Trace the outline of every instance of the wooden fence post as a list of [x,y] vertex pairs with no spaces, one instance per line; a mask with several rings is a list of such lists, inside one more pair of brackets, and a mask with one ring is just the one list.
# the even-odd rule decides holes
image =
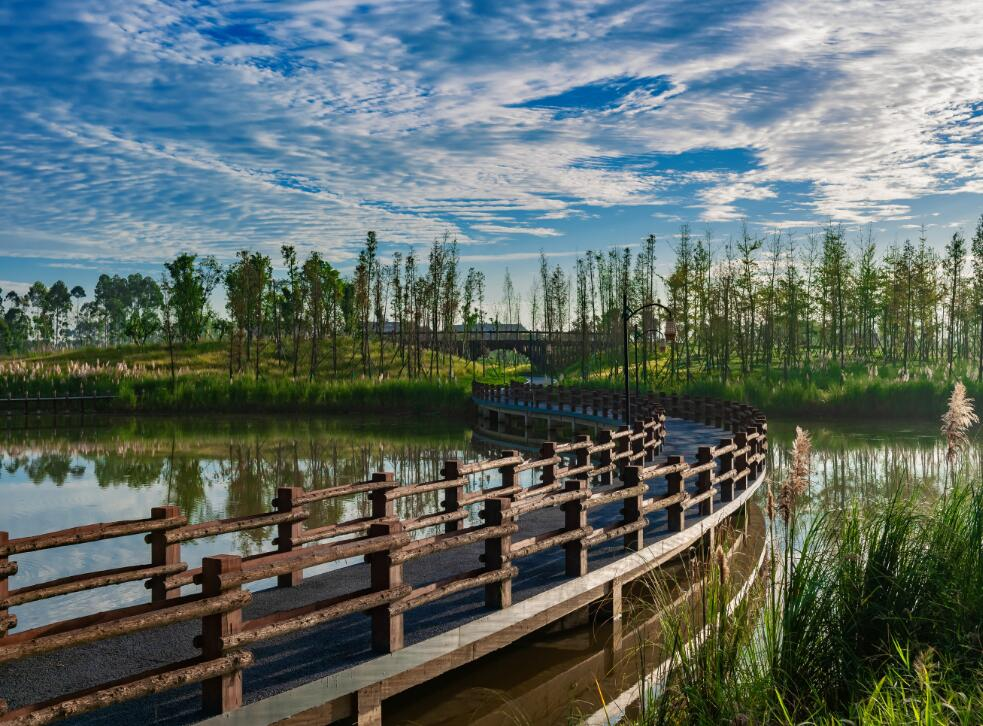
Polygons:
[[[625,466],[632,463],[625,454],[631,453],[631,443],[628,435],[622,435],[616,441],[615,453],[618,455],[617,464],[617,470],[619,474],[619,478],[623,476],[623,471]],[[618,433],[623,434],[632,431],[626,424],[618,427]]]
[[[484,555],[485,568],[489,571],[501,570],[510,566],[509,557],[511,546],[511,535],[508,534],[485,540]],[[510,524],[512,520],[511,507],[513,499],[509,496],[503,497],[492,497],[485,500],[484,517],[486,527],[495,527]],[[512,582],[511,578],[485,585],[485,604],[487,608],[504,609],[512,604]]]
[[[734,488],[735,484],[732,477],[725,480],[721,480],[720,491],[721,501],[724,502],[732,501],[734,497]],[[733,471],[733,452],[728,452],[719,456],[719,463],[718,476],[726,475]],[[734,439],[721,439],[717,447],[724,448],[733,445]]]
[[[575,442],[579,444],[588,444],[588,447],[582,448],[575,449],[576,467],[581,468],[588,465],[590,461],[589,447],[592,443],[590,435],[585,434],[579,434],[575,436]],[[589,475],[587,471],[577,475],[576,478],[580,479],[589,480]]]
[[395,472],[374,472],[371,477],[371,481],[380,483],[382,485],[377,489],[373,489],[369,494],[369,499],[371,506],[371,517],[376,518],[395,517],[395,501],[387,496],[388,492],[396,487],[395,476]]
[[[381,653],[390,653],[403,648],[404,642],[403,613],[393,614],[388,603],[374,608],[371,612],[372,646],[375,651]],[[369,557],[371,586],[374,591],[384,591],[403,584],[403,565],[392,561],[392,549],[382,551],[371,553]],[[403,531],[402,523],[396,518],[370,524],[368,537],[392,535]]]
[[769,447],[767,435],[768,429],[768,423],[764,420],[760,420],[758,426],[761,436],[759,443],[759,450],[762,456],[760,463],[761,470],[767,466],[768,451]]
[[[208,679],[202,682],[202,696],[203,710],[210,715],[222,714],[240,707],[242,703],[242,673],[240,669],[231,673]],[[238,634],[242,625],[242,609],[227,612],[203,616],[200,644],[203,659],[220,658],[224,654],[223,637]],[[205,597],[222,595],[221,575],[241,571],[241,558],[233,555],[218,555],[202,558],[202,592]]]
[[[634,523],[642,519],[643,494],[640,493],[624,499],[622,511],[624,525]],[[627,551],[640,551],[644,545],[644,531],[640,529],[624,535],[624,546]],[[640,473],[641,467],[634,465],[624,467],[622,474],[623,487],[628,488],[636,486],[641,483]]]
[[[16,571],[16,563],[10,563],[6,554],[0,556],[0,599],[6,598],[9,592],[8,576]],[[11,626],[10,621],[10,617],[6,608],[0,608],[0,640],[4,637],[7,631]],[[5,545],[9,540],[9,533],[5,531],[0,531],[0,546]]]
[[[294,548],[293,541],[301,536],[303,527],[303,521],[297,521],[277,524],[277,542],[278,552],[291,552]],[[274,502],[275,510],[280,513],[288,513],[301,506],[295,504],[295,500],[303,494],[304,490],[300,487],[279,487]],[[277,588],[285,588],[300,585],[303,581],[303,570],[299,570],[277,576]]]
[[761,425],[757,423],[752,428],[758,434],[754,440],[753,449],[755,460],[751,468],[751,481],[755,480],[764,467],[764,438],[765,434]]
[[[625,463],[631,465],[639,461],[641,457],[637,457],[637,455],[644,452],[644,436],[645,434],[644,421],[640,420],[636,420],[632,428],[632,439],[630,443],[630,449],[633,456]],[[636,439],[635,436],[642,435]]]
[[[557,464],[553,463],[542,466],[541,471],[540,480],[542,486],[547,486],[556,482],[556,476]],[[540,453],[540,458],[547,459],[556,457],[556,443],[553,441],[544,441],[541,446]]]
[[[668,526],[669,531],[682,531],[685,525],[685,512],[681,503],[671,505],[667,508]],[[667,495],[671,496],[675,494],[681,494],[684,490],[684,482],[681,472],[674,472],[666,475],[667,487]],[[684,457],[680,456],[667,456],[666,463],[672,465],[684,463]]]
[[[587,559],[588,549],[583,539],[577,539],[563,545],[565,552],[565,572],[567,576],[576,577],[586,575],[588,568],[588,563]],[[587,526],[587,510],[584,499],[578,499],[561,504],[565,520],[564,527],[566,531],[573,531]],[[570,492],[575,491],[588,492],[588,482],[583,479],[569,479],[564,482],[564,491]]]
[[[613,451],[609,448],[598,453],[599,460],[598,467],[602,468],[610,466],[612,462]],[[611,444],[612,439],[612,430],[606,429],[599,432],[597,436],[597,445],[603,445]],[[608,471],[601,474],[599,478],[599,484],[602,486],[607,486],[611,484],[612,478],[612,472]]]
[[646,437],[644,441],[646,453],[645,462],[652,462],[655,458],[658,448],[658,431],[657,433],[658,422],[656,418],[652,417],[646,421]]
[[[501,481],[500,489],[505,490],[512,489],[517,483],[517,477],[516,472],[517,464],[509,464],[498,469]],[[502,450],[499,455],[503,458],[509,458],[518,456],[518,450]],[[515,497],[514,493],[505,495]],[[494,489],[490,491],[494,492]]]
[[[714,473],[712,466],[705,471],[701,471],[698,477],[698,491],[701,495],[712,490]],[[713,460],[712,447],[708,446],[701,446],[698,448],[697,461],[698,465],[711,464]],[[706,516],[713,513],[713,498],[712,496],[700,502],[700,512],[701,516]]]
[[[151,565],[156,566],[175,564],[181,562],[181,543],[169,544],[166,540],[167,530],[157,530],[149,533],[148,538],[151,548]],[[166,576],[160,575],[149,579],[152,603],[180,597],[181,593],[180,588],[168,589]],[[151,519],[167,519],[181,516],[181,509],[173,504],[151,508]]]
[[[748,456],[747,452],[734,456],[734,465],[736,472],[740,473],[747,468]],[[736,433],[734,438],[738,451],[747,447],[748,442],[746,432]],[[748,476],[746,473],[735,480],[735,491],[741,491],[747,488],[748,480]]]
[[[446,480],[456,482],[442,490],[445,496],[442,502],[442,508],[445,513],[455,512],[459,511],[464,493],[464,485],[458,482],[461,478],[461,464],[459,460],[449,460],[444,462],[440,475]],[[452,520],[444,524],[444,533],[456,531],[461,528],[461,520]]]

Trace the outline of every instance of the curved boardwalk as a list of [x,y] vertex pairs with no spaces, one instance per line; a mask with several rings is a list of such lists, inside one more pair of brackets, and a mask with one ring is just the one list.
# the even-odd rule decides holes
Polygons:
[[[581,434],[577,445],[556,456],[554,444],[544,444],[537,462],[506,450],[489,473],[503,472],[498,490],[473,484],[456,491],[462,498],[456,509],[444,503],[443,512],[467,511],[466,517],[442,520],[448,532],[418,539],[440,527],[421,528],[408,549],[454,540],[453,548],[431,551],[402,563],[401,601],[411,600],[390,656],[380,656],[366,612],[380,612],[379,604],[248,645],[254,661],[242,677],[242,702],[249,705],[288,691],[270,702],[282,709],[290,690],[311,682],[336,689],[351,673],[353,710],[359,707],[365,673],[401,673],[399,658],[417,658],[441,638],[490,621],[489,603],[503,624],[526,603],[540,603],[555,593],[574,593],[596,573],[609,572],[619,561],[638,568],[642,552],[626,556],[626,543],[650,553],[660,541],[677,548],[693,544],[701,521],[716,522],[711,514],[760,483],[766,443],[763,416],[743,406],[665,397],[646,399],[643,418],[631,429],[607,430],[608,449],[587,454],[587,447],[603,448]],[[0,664],[0,692],[15,715],[38,722],[19,708],[111,682],[200,656],[193,639],[204,628],[201,619],[190,620]],[[486,422],[505,411],[552,415],[553,420],[596,428],[613,424],[622,404],[618,396],[522,387],[499,389],[475,386],[475,397]],[[347,559],[346,566],[295,585],[254,592],[241,617],[248,623],[310,605],[314,614],[325,607],[325,601],[345,603],[352,593],[370,592],[398,584],[373,582],[373,554]],[[194,684],[119,703],[71,719],[78,723],[191,723],[203,719],[201,686]],[[508,486],[510,476],[516,490],[494,498],[509,508],[526,506],[521,515],[494,521],[494,513],[484,524],[454,529],[476,519],[477,510]],[[482,527],[501,526],[516,523],[507,534],[466,541]],[[245,707],[235,721],[269,720],[275,712]],[[483,560],[484,566],[442,586],[450,575]],[[549,498],[579,489],[587,493],[555,504]],[[289,520],[281,525],[297,537],[304,532],[298,523]],[[606,468],[616,475],[608,484],[596,471]],[[288,561],[309,548],[298,548],[279,557]],[[665,414],[669,412],[710,421],[714,425]],[[501,548],[515,556],[492,561]],[[666,506],[675,484],[681,493]],[[436,490],[450,498],[446,481]],[[632,502],[638,507],[637,518],[630,519]],[[455,582],[463,582],[468,588],[454,592]],[[610,580],[597,581],[610,590]]]

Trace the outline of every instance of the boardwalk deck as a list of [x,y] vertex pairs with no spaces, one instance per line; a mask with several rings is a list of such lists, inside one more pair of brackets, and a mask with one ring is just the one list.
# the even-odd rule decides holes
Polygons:
[[[191,621],[0,665],[0,684],[11,708],[55,698],[62,693],[92,688],[132,673],[196,657],[199,651],[192,644],[201,624]],[[256,663],[243,674],[243,698],[246,705],[350,669],[380,657],[373,649],[366,614],[357,613],[314,627],[249,646]],[[244,611],[244,619],[250,620],[370,587],[369,566],[360,562],[322,575],[310,577],[296,587],[258,591]],[[202,720],[200,686],[191,685],[116,705],[73,719],[71,723],[98,724],[138,723],[185,724]],[[489,615],[482,588],[457,593],[405,613],[405,643],[410,649]],[[534,602],[537,597],[579,578],[564,576],[564,550],[555,548],[520,559],[512,585],[513,603]],[[476,563],[485,546],[480,542],[406,562],[403,579],[412,586],[423,585],[462,570],[461,561]],[[731,435],[729,431],[686,420],[669,418],[662,455],[690,457],[703,444],[714,443]],[[513,542],[558,529],[564,525],[564,514],[555,507],[522,515]],[[621,536],[590,549],[588,557],[589,569],[593,573],[626,558]],[[679,538],[681,533],[669,530],[666,509],[650,513],[644,535],[646,546]],[[601,526],[616,519],[625,500],[617,499],[587,511],[587,524]],[[651,495],[664,496],[667,484],[664,476],[645,481]],[[687,525],[700,521],[700,507],[687,510]],[[697,477],[685,480],[686,492],[697,494]],[[581,415],[610,421],[607,417],[581,410]],[[714,496],[717,507],[725,505],[718,490]]]

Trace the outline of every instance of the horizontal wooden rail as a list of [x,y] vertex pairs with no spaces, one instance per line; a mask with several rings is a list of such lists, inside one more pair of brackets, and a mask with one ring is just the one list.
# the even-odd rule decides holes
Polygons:
[[254,658],[250,652],[240,651],[207,660],[197,658],[165,666],[101,686],[43,703],[24,707],[8,713],[0,719],[0,723],[21,726],[41,726],[67,718],[80,716],[105,707],[239,671],[253,664]]
[[[321,500],[350,496],[358,494],[367,493],[379,488],[379,482],[360,482],[354,484],[315,490],[304,492],[293,500],[293,505],[301,505]],[[274,499],[272,503],[274,507],[277,506],[277,499]]]
[[22,636],[31,636],[32,630],[22,634],[0,646],[0,664],[29,656],[50,652],[68,647],[72,647],[194,619],[199,619],[205,616],[240,609],[250,601],[251,596],[246,590],[207,598],[202,598],[178,605],[173,605],[151,612],[127,616],[104,623],[95,624],[65,632],[22,639]]
[[244,623],[241,633],[222,637],[222,646],[226,649],[233,649],[259,641],[284,635],[323,624],[347,615],[386,605],[409,595],[412,589],[408,584],[381,591],[364,590],[353,594],[329,599],[274,614]]
[[404,563],[420,557],[460,547],[494,537],[515,533],[518,529],[517,525],[510,524],[496,527],[478,526],[434,536],[430,538],[415,541],[394,553],[391,558],[392,563]]
[[624,525],[613,524],[594,532],[585,538],[585,543],[589,546],[594,546],[618,537],[642,530],[648,525],[648,520],[643,518]]
[[283,554],[275,553],[251,562],[245,562],[241,571],[223,575],[219,578],[222,589],[226,589],[327,563],[365,555],[406,545],[410,541],[408,535],[400,534],[383,537],[368,537],[317,546]]
[[[337,524],[329,525],[312,529],[306,529],[298,536],[294,536],[289,539],[290,544],[297,546],[345,535],[366,532],[371,524],[376,518],[370,516],[356,519]],[[273,539],[273,544],[280,544],[280,537]]]
[[174,544],[196,539],[266,527],[284,523],[301,521],[308,518],[310,513],[306,510],[302,509],[286,513],[267,513],[256,515],[250,515],[213,521],[192,525],[169,531],[165,536],[166,544]]
[[41,550],[85,543],[169,529],[187,523],[187,517],[179,516],[167,519],[152,519],[130,520],[86,525],[61,530],[40,535],[11,539],[5,544],[0,545],[0,557]]
[[31,602],[77,592],[156,577],[176,574],[187,569],[187,563],[180,562],[156,566],[152,565],[138,565],[71,576],[12,590],[4,598],[0,599],[0,610]]
[[[201,682],[204,709],[211,714],[229,711],[242,703],[241,671],[252,663],[252,655],[238,649],[247,645],[312,628],[359,612],[369,615],[372,648],[387,653],[404,647],[404,613],[471,589],[483,588],[486,608],[510,607],[517,560],[552,550],[561,552],[564,571],[570,578],[587,574],[589,549],[620,538],[628,551],[643,548],[650,513],[664,509],[668,532],[678,531],[698,520],[686,513],[697,508],[701,517],[712,513],[715,500],[730,501],[763,471],[767,452],[767,421],[759,411],[740,403],[649,393],[632,402],[638,417],[631,424],[602,429],[603,423],[620,421],[625,404],[624,394],[573,388],[515,384],[495,386],[474,383],[472,398],[486,411],[519,412],[588,423],[594,435],[578,434],[568,441],[545,441],[538,452],[527,458],[510,449],[473,461],[445,461],[438,478],[420,482],[397,482],[393,473],[376,472],[369,480],[309,491],[296,487],[279,487],[270,511],[190,524],[175,505],[155,507],[148,519],[94,524],[14,539],[0,531],[0,663],[197,619],[202,621],[202,635],[194,640],[202,657],[1,715],[0,722],[44,723],[185,683]],[[144,533],[151,561],[10,589],[19,567],[9,557],[22,553]],[[366,567],[368,587],[244,621],[241,609],[251,600],[243,586],[275,577],[278,588],[299,585],[305,570],[330,563]],[[152,602],[56,622],[16,634],[17,616],[7,611],[42,599],[141,580],[152,593]],[[182,542],[267,527],[276,528],[272,550],[243,557],[224,555],[208,557],[192,570],[181,558]],[[667,417],[689,418],[724,430],[724,439],[705,442],[689,458],[676,455],[657,461],[667,435]],[[481,567],[413,586],[404,582],[403,567],[417,559],[453,552],[463,561],[476,558]],[[361,497],[351,519],[307,528],[310,504],[346,497]],[[523,519],[543,510],[555,510],[555,522],[545,531],[513,541]],[[397,517],[399,501],[415,496],[422,505],[412,517]],[[181,587],[200,585],[201,592],[181,597]],[[426,537],[421,530],[443,528]]]
[[500,570],[487,571],[483,569],[472,570],[461,575],[446,578],[420,588],[414,589],[408,597],[389,606],[390,612],[397,614],[401,614],[411,609],[436,601],[453,594],[515,577],[519,573],[516,567],[507,567]]
[[593,532],[593,527],[586,526],[571,530],[562,528],[540,534],[530,538],[513,543],[509,556],[510,560],[522,558],[570,542],[586,538]]

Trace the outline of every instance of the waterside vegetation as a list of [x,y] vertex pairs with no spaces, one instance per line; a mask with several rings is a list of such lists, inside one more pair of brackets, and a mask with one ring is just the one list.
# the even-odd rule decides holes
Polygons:
[[[135,400],[159,410],[237,400],[281,411],[309,400],[330,411],[353,380],[428,379],[435,396],[448,383],[457,392],[460,378],[508,375],[504,362],[521,363],[514,351],[497,350],[492,333],[523,329],[524,322],[545,337],[548,352],[541,372],[554,378],[614,386],[623,378],[622,308],[643,309],[630,323],[628,375],[638,387],[747,401],[778,415],[847,416],[923,415],[943,403],[953,380],[965,380],[973,396],[983,391],[983,219],[968,240],[958,231],[939,252],[924,238],[879,248],[868,228],[854,233],[832,223],[807,235],[787,230],[758,235],[748,228],[732,239],[693,234],[685,224],[670,245],[671,260],[658,259],[659,240],[650,235],[639,247],[585,252],[569,271],[542,256],[528,294],[520,294],[507,270],[497,303],[489,301],[482,272],[462,267],[455,240],[437,238],[423,255],[412,251],[383,257],[376,233],[369,232],[351,273],[345,276],[315,251],[302,260],[295,248],[283,246],[277,261],[259,252],[243,249],[228,264],[186,253],[166,262],[160,277],[101,275],[90,298],[80,285],[34,283],[27,292],[0,295],[0,352],[10,360],[40,360],[47,364],[110,362],[168,370],[173,390],[164,393],[153,382],[136,387]],[[676,339],[665,340],[666,318],[672,318]],[[207,374],[217,379],[197,382],[193,376]],[[356,392],[352,404],[371,398]],[[250,377],[256,386],[232,382]],[[212,301],[225,298],[221,310]]]
[[[895,494],[877,501],[855,502],[839,510],[815,512],[798,508],[800,497],[809,484],[809,437],[800,430],[796,436],[788,472],[775,492],[769,487],[767,506],[771,531],[769,578],[735,606],[731,602],[740,584],[730,581],[726,560],[719,551],[704,597],[695,609],[667,611],[663,631],[674,634],[669,674],[662,689],[650,691],[632,722],[640,726],[673,723],[751,723],[976,724],[983,716],[983,528],[983,491],[976,473],[912,491],[908,481],[893,482]],[[943,423],[952,463],[961,455],[967,428],[975,422],[971,404],[957,385]]]

